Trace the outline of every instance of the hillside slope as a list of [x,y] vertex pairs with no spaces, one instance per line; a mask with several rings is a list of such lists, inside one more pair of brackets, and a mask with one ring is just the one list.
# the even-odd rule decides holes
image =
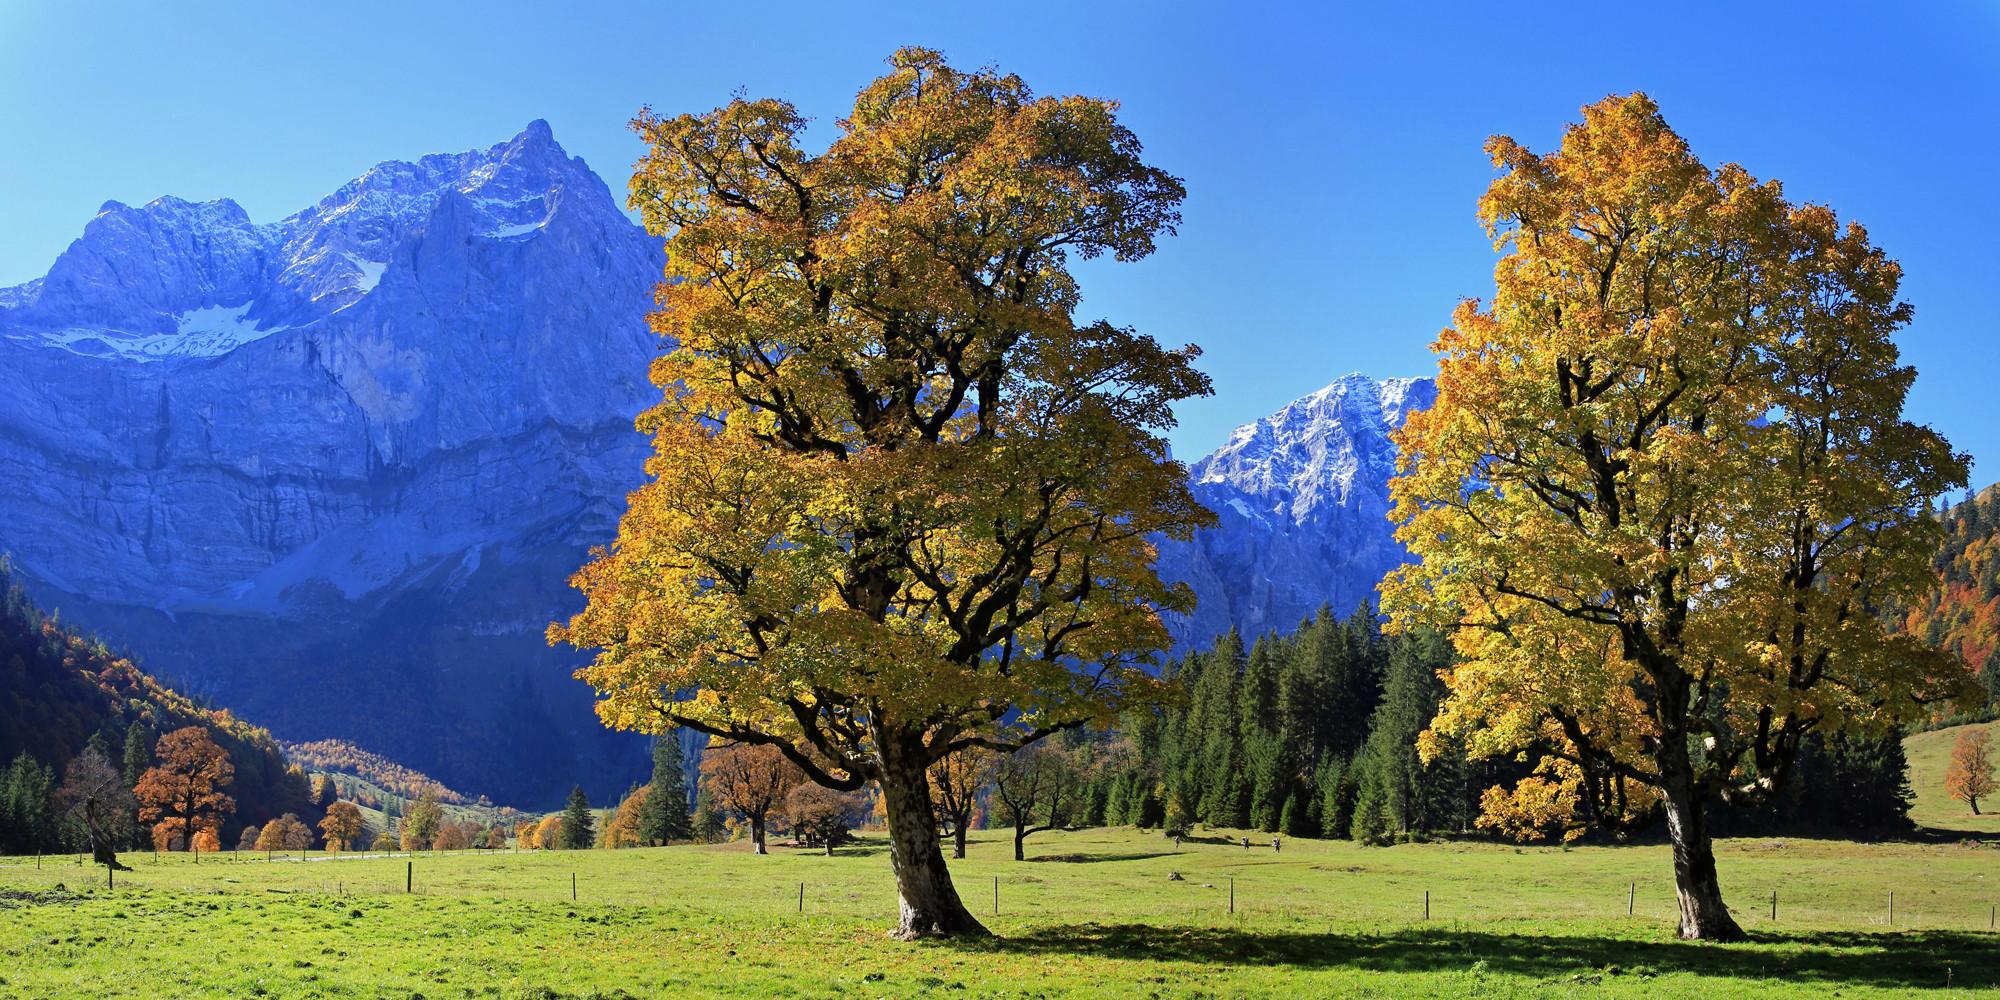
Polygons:
[[0,676],[0,765],[24,752],[61,773],[94,735],[102,735],[116,762],[122,759],[124,743],[132,723],[141,723],[151,738],[185,727],[200,726],[229,754],[235,769],[235,781],[225,789],[237,802],[236,813],[222,826],[223,843],[233,844],[243,824],[261,824],[288,811],[316,819],[306,773],[290,765],[268,732],[234,717],[228,710],[211,710],[172,690],[96,640],[81,635],[34,605],[4,559],[0,559]]

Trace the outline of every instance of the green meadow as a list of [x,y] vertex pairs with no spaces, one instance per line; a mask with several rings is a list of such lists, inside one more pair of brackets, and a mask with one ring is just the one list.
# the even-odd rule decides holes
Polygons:
[[1450,842],[1367,849],[1343,842],[1253,840],[1248,851],[1224,833],[1182,843],[1125,828],[1035,835],[1027,862],[1015,862],[1003,831],[981,831],[953,872],[962,894],[997,936],[980,942],[899,944],[883,938],[895,904],[885,844],[868,837],[832,856],[780,847],[760,858],[739,844],[614,851],[459,853],[380,857],[129,856],[137,869],[106,889],[103,869],[52,859],[0,868],[0,1000],[54,997],[551,997],[1050,998],[1539,997],[2000,996],[2000,935],[1991,931],[2000,850],[1959,844],[1865,844],[1810,840],[1728,840],[1718,844],[1723,883],[1752,942],[1730,946],[1677,942],[1666,846],[1550,848]]

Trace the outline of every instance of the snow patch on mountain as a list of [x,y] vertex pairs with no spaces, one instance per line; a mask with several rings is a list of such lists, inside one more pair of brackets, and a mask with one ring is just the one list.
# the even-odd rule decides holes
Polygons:
[[128,642],[156,670],[183,680],[291,740],[338,738],[371,746],[461,787],[484,787],[522,805],[557,803],[579,776],[593,795],[617,793],[646,766],[643,747],[603,730],[590,712],[590,691],[569,677],[581,658],[543,643],[539,626],[501,633],[469,623],[545,623],[572,614],[581,599],[561,584],[593,545],[610,541],[627,492],[641,483],[647,447],[632,418],[660,397],[645,375],[661,345],[644,320],[665,261],[660,244],[627,219],[606,184],[536,121],[510,141],[479,150],[380,163],[300,213],[259,225],[231,200],[106,203],[43,278],[0,291],[0,545],[68,618]]
[[1185,543],[1161,540],[1159,566],[1162,579],[1189,584],[1198,600],[1191,616],[1172,616],[1167,624],[1180,646],[1201,646],[1234,626],[1248,638],[1265,632],[1290,630],[1324,603],[1343,614],[1375,598],[1375,587],[1385,573],[1408,560],[1405,550],[1394,540],[1386,482],[1394,475],[1396,448],[1388,435],[1411,413],[1435,401],[1435,382],[1425,377],[1378,381],[1357,372],[1233,432],[1223,447],[1191,465],[1190,478],[1195,497],[1218,514],[1219,523]]

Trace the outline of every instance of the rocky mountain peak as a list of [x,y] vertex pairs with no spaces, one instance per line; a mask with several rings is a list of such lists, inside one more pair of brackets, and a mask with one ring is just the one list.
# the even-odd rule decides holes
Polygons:
[[[478,150],[380,163],[296,215],[257,225],[234,202],[161,198],[137,208],[110,202],[40,280],[0,291],[0,468],[0,546],[64,615],[126,641],[153,667],[295,740],[343,738],[463,786],[523,804],[557,800],[579,774],[595,796],[621,790],[645,760],[591,717],[589,691],[569,678],[578,657],[546,647],[541,630],[577,604],[561,581],[613,532],[625,493],[641,482],[646,448],[632,417],[659,398],[645,373],[660,344],[643,321],[665,260],[660,244],[623,215],[605,184],[537,121],[509,141]],[[511,745],[537,732],[562,745],[553,751]]]
[[1234,431],[1224,446],[1190,466],[1195,497],[1217,513],[1220,524],[1187,543],[1161,542],[1161,577],[1190,584],[1199,599],[1194,616],[1168,622],[1180,644],[1200,646],[1233,626],[1249,636],[1292,627],[1325,602],[1343,613],[1374,597],[1374,588],[1384,573],[1405,560],[1405,552],[1393,537],[1386,483],[1394,473],[1396,449],[1389,435],[1409,413],[1432,404],[1436,386],[1430,378],[1377,380],[1356,372]]

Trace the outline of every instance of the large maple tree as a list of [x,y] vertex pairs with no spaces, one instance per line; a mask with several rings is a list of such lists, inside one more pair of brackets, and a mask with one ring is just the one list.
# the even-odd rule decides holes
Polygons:
[[1176,224],[1181,183],[1147,163],[1110,101],[1036,96],[1014,75],[957,71],[931,50],[903,49],[857,100],[823,153],[801,146],[806,120],[786,101],[740,99],[706,113],[635,120],[650,149],[632,179],[631,204],[666,242],[670,262],[652,323],[673,346],[650,371],[666,400],[639,420],[654,441],[649,483],[633,493],[616,542],[575,576],[588,606],[549,638],[601,650],[580,676],[600,691],[599,714],[609,726],[659,731],[672,724],[783,752],[815,782],[839,790],[880,783],[901,907],[896,936],[983,933],[951,887],[926,776],[931,764],[967,746],[1009,751],[1066,727],[1109,719],[1163,689],[1143,667],[1169,642],[1158,612],[1191,607],[1191,594],[1156,578],[1152,536],[1184,538],[1214,518],[1194,501],[1163,439],[1175,401],[1209,391],[1189,349],[1173,350],[1106,322],[1078,323],[1073,260],[1104,255],[1136,261]]
[[1606,828],[1625,838],[1664,820],[1671,836],[1682,936],[1728,940],[1742,935],[1723,903],[1704,811],[1706,803],[1762,804],[1783,784],[1808,732],[1887,730],[1938,700],[1977,697],[1965,666],[1909,637],[1887,635],[1874,609],[1936,584],[1925,563],[1940,537],[1927,505],[1966,478],[1966,460],[1935,433],[1901,418],[1914,370],[1900,364],[1891,335],[1912,313],[1897,297],[1900,268],[1828,207],[1788,202],[1777,183],[1700,162],[1643,94],[1594,103],[1552,153],[1538,154],[1503,136],[1487,145],[1499,175],[1479,204],[1500,253],[1492,302],[1464,302],[1434,347],[1441,354],[1438,401],[1400,430],[1401,473],[1391,484],[1400,538],[1420,561],[1384,581],[1385,604],[1397,623],[1451,626],[1462,662],[1448,673],[1449,695],[1424,743],[1428,753],[1457,738],[1476,756],[1539,753],[1540,774],[1486,795],[1484,823],[1524,833]]

